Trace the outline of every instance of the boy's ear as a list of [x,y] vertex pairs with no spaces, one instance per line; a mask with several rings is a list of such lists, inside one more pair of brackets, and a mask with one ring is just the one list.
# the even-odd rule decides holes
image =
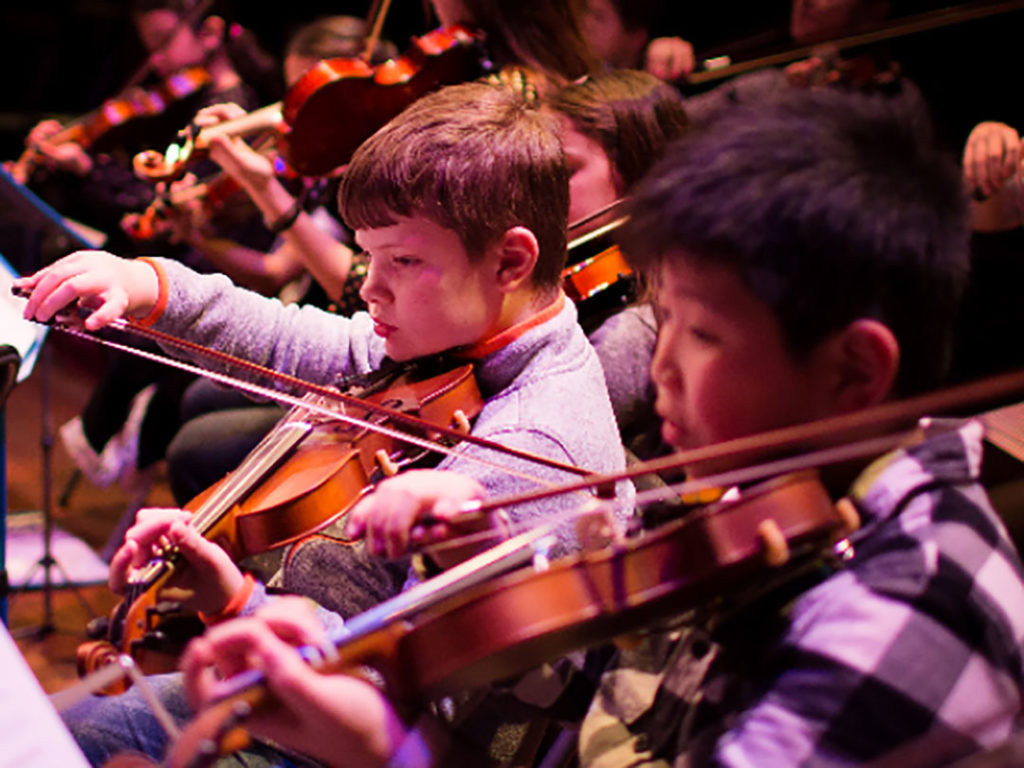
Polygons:
[[498,244],[497,278],[499,290],[510,292],[519,288],[530,281],[539,256],[539,245],[535,234],[527,227],[515,226],[505,232]]
[[834,405],[839,413],[854,411],[883,402],[889,397],[897,375],[900,359],[899,344],[891,329],[882,322],[872,319],[863,318],[852,322],[839,334],[834,347],[838,363]]

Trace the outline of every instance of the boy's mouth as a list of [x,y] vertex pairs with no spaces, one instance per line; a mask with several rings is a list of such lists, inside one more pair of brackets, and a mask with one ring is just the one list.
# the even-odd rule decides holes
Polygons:
[[685,431],[673,422],[669,420],[663,420],[661,427],[661,435],[663,440],[668,444],[677,449],[682,449],[686,447]]
[[396,327],[382,322],[376,319],[373,319],[373,331],[379,336],[386,339],[398,329]]
[[656,412],[661,421],[661,435],[663,440],[670,445],[676,448],[682,448],[686,446],[687,440],[687,431],[683,425],[674,420],[661,409],[656,406]]

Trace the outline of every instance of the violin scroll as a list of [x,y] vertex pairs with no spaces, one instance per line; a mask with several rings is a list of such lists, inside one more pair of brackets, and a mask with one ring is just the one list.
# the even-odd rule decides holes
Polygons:
[[138,177],[154,182],[171,181],[180,178],[193,163],[205,157],[211,140],[217,136],[248,136],[279,127],[282,119],[281,103],[274,103],[248,113],[239,117],[202,128],[193,124],[179,131],[177,140],[168,146],[164,152],[146,150],[134,155],[132,162],[133,170]]

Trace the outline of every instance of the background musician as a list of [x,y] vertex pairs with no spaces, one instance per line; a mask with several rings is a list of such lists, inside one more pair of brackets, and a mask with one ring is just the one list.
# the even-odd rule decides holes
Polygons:
[[[269,253],[218,236],[201,222],[194,227],[188,213],[172,215],[177,231],[238,285],[291,302],[312,303],[347,316],[366,307],[358,295],[367,262],[360,254],[352,277],[351,235],[336,217],[337,180],[328,183],[318,196],[318,202],[299,206],[287,184],[279,181],[273,157],[256,150],[240,137],[217,137],[210,142],[210,158],[249,195],[256,206],[275,218],[282,199],[297,212],[280,230]],[[180,427],[167,451],[168,480],[177,503],[184,505],[237,466],[286,411],[275,403],[255,404],[249,397],[200,378],[189,386],[181,401]],[[322,18],[300,28],[286,44],[283,66],[286,83],[291,86],[321,60],[356,57],[363,53],[366,27],[362,20],[348,15]],[[195,118],[197,124],[215,125],[221,120],[245,114],[240,106],[224,104],[201,111]],[[372,63],[397,55],[394,44],[379,40]]]
[[[226,22],[218,16],[191,17],[194,3],[180,0],[137,0],[132,11],[138,35],[150,52],[150,65],[161,78],[172,78],[195,67],[204,74],[195,90],[158,115],[130,120],[86,148],[74,139],[55,144],[51,138],[61,127],[51,120],[38,125],[27,140],[40,159],[42,169],[28,180],[63,213],[95,226],[107,235],[109,246],[133,253],[136,245],[120,228],[120,220],[129,212],[143,209],[153,198],[153,184],[135,177],[130,164],[134,152],[154,142],[169,141],[201,105],[229,98],[255,107],[256,94],[239,76],[226,50]],[[132,495],[148,488],[148,479],[135,470],[149,467],[161,456],[176,427],[177,400],[189,379],[134,359],[130,361],[114,357],[81,416],[61,427],[61,439],[85,477],[101,487],[121,479]],[[207,264],[194,251],[165,243],[165,253],[198,265]],[[157,381],[159,386],[147,392],[157,401],[138,402],[132,418],[133,404],[141,391]],[[264,237],[242,222],[242,229],[251,237]],[[161,243],[148,243],[149,248],[159,248]]]

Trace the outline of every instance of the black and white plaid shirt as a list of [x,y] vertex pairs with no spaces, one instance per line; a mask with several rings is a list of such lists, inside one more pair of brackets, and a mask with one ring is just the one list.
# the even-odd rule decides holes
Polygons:
[[953,758],[1003,741],[1019,720],[1024,692],[1024,580],[1020,560],[978,482],[982,432],[978,422],[931,425],[927,441],[877,460],[856,483],[851,493],[864,525],[851,539],[855,555],[842,568],[814,578],[811,587],[783,588],[722,620],[695,622],[676,632],[651,636],[638,648],[620,652],[605,674],[580,734],[581,765],[591,767],[724,765],[756,768],[850,765],[880,760],[893,768],[944,764]]

